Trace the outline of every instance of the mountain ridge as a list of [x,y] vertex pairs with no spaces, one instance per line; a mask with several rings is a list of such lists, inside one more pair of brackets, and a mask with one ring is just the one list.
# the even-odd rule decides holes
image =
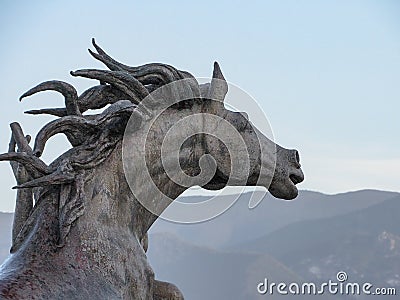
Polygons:
[[[267,277],[274,282],[322,282],[327,279],[334,279],[338,271],[343,270],[347,272],[351,280],[362,282],[367,280],[382,287],[393,286],[400,288],[400,264],[400,220],[397,215],[400,210],[400,193],[375,190],[362,190],[331,195],[311,191],[300,191],[298,199],[293,201],[276,200],[269,195],[253,210],[248,209],[248,195],[244,194],[230,210],[215,219],[198,224],[180,225],[158,220],[149,233],[149,249],[147,253],[150,263],[156,274],[156,278],[174,283],[180,288],[187,299],[266,299],[257,293],[257,284]],[[11,241],[12,213],[0,213],[0,258],[1,262],[8,255]],[[266,245],[257,244],[257,239],[267,239]],[[247,246],[247,249],[235,249],[239,245],[238,241]],[[268,299],[279,299],[279,295],[268,295]],[[310,299],[297,295],[295,299]],[[195,197],[187,201],[199,201]],[[369,297],[359,299],[378,299]]]
[[[348,193],[343,193],[336,195],[327,195],[317,192],[300,191],[298,199],[290,201],[278,200],[267,194],[258,206],[253,209],[248,209],[248,203],[251,193],[242,194],[232,207],[216,218],[201,223],[193,224],[177,224],[160,219],[155,222],[150,231],[152,233],[163,231],[173,232],[194,244],[201,245],[207,245],[213,248],[224,249],[235,244],[244,238],[249,241],[267,234],[294,222],[310,219],[326,218],[331,216],[344,214],[370,206],[395,196],[400,195],[399,193],[373,190],[362,190]],[[192,196],[192,202],[200,202],[210,198],[203,196],[196,197]],[[261,226],[264,224],[268,224],[268,226]],[[218,231],[213,230],[218,227]]]

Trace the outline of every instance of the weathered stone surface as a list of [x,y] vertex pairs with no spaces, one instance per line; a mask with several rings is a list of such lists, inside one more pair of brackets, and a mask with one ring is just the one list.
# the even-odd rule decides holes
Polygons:
[[[79,96],[72,85],[54,80],[40,84],[24,94],[21,98],[46,90],[54,90],[64,94],[66,108],[54,108],[29,111],[30,114],[49,114],[60,117],[44,126],[37,136],[32,150],[28,145],[30,138],[25,137],[19,125],[13,123],[9,152],[1,155],[0,160],[10,160],[16,179],[18,189],[11,254],[0,270],[0,298],[5,299],[184,299],[178,288],[169,283],[157,281],[146,257],[147,243],[147,232],[160,213],[169,205],[156,197],[152,198],[150,182],[144,182],[140,173],[134,173],[139,190],[133,193],[126,179],[122,158],[124,133],[129,119],[134,117],[127,138],[132,142],[141,139],[145,128],[153,127],[147,138],[146,149],[132,149],[128,156],[133,165],[140,158],[146,157],[150,174],[156,186],[173,200],[188,187],[177,184],[170,177],[195,176],[200,173],[201,157],[207,154],[214,158],[216,171],[212,178],[201,185],[208,189],[220,189],[227,185],[264,185],[277,198],[292,199],[297,196],[296,184],[304,180],[297,151],[284,149],[266,138],[251,125],[243,114],[227,110],[223,103],[227,90],[227,85],[217,63],[215,67],[211,84],[199,85],[191,74],[163,64],[150,64],[138,67],[128,67],[114,60],[93,42],[98,53],[90,52],[111,70],[78,70],[70,74],[100,80],[101,84],[89,89]],[[227,139],[224,144],[213,136],[201,133],[187,139],[180,147],[179,164],[168,177],[163,167],[161,148],[164,137],[172,126],[184,118],[195,114],[208,114],[230,123],[247,146],[248,173],[236,173],[230,181],[232,157],[245,153],[229,153],[228,149],[236,149],[235,138]],[[165,85],[182,79],[186,80],[183,89],[193,96],[180,103],[169,106],[158,116],[157,122],[153,123],[155,99],[150,93]],[[48,166],[39,158],[45,149],[46,140],[58,133],[64,133],[73,147]],[[199,118],[190,125],[202,132],[214,131],[218,124]],[[156,214],[145,209],[135,195],[145,195],[156,205]],[[111,104],[103,113],[96,115],[81,115],[85,110],[104,107]],[[182,90],[172,88],[169,97],[181,97]],[[141,105],[145,97],[151,101],[146,105]]]

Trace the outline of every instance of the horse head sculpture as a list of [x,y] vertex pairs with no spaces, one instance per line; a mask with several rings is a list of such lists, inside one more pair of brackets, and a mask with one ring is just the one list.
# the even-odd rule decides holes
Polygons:
[[[99,80],[100,84],[85,91],[80,96],[70,84],[59,81],[43,82],[22,95],[21,99],[41,91],[53,90],[61,93],[65,99],[65,108],[53,108],[27,111],[31,114],[50,114],[59,118],[45,125],[36,136],[33,149],[29,146],[30,136],[25,136],[18,123],[11,124],[12,135],[8,153],[0,155],[0,160],[9,160],[18,184],[11,255],[0,268],[0,298],[12,299],[183,299],[182,295],[174,285],[156,280],[146,257],[148,229],[172,201],[190,186],[197,185],[213,190],[229,186],[264,186],[277,198],[292,199],[297,196],[296,184],[304,180],[297,151],[282,148],[266,137],[252,125],[245,113],[235,112],[225,109],[224,102],[228,87],[217,62],[214,66],[213,77],[209,84],[201,84],[189,73],[164,64],[149,64],[138,67],[130,67],[120,63],[109,56],[93,41],[96,53],[89,50],[92,55],[107,66],[109,70],[88,69],[75,71],[71,75]],[[48,166],[40,159],[48,139],[59,133],[64,133],[73,146]],[[87,110],[107,107],[101,114],[83,115]]]

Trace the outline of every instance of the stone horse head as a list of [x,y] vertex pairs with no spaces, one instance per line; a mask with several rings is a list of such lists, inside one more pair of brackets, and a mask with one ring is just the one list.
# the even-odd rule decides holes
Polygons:
[[[25,135],[18,123],[11,124],[12,135],[8,153],[0,155],[0,160],[9,160],[18,184],[11,254],[0,268],[0,297],[7,299],[183,299],[182,295],[174,285],[156,280],[146,257],[148,229],[173,200],[189,187],[195,185],[214,190],[228,186],[264,186],[277,198],[292,199],[297,196],[296,184],[304,180],[297,151],[284,149],[267,138],[253,126],[244,113],[230,111],[223,106],[228,86],[216,62],[211,83],[200,85],[190,73],[162,64],[149,64],[137,67],[130,67],[120,63],[109,56],[93,41],[96,53],[89,50],[92,55],[106,65],[110,70],[87,69],[70,72],[74,75],[99,80],[100,84],[87,90],[80,95],[70,84],[59,81],[43,82],[22,95],[21,99],[41,91],[53,90],[61,93],[65,99],[65,108],[52,108],[28,111],[29,114],[50,114],[58,118],[44,126],[37,134],[33,148],[29,147],[30,137]],[[64,133],[73,147],[48,165],[40,159],[48,139],[59,133]],[[87,110],[105,108],[101,114],[84,114]],[[148,176],[144,176],[143,165]]]

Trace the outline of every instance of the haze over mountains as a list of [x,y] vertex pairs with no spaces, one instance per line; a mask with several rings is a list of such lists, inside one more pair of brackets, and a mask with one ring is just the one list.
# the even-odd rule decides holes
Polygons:
[[[268,234],[276,230],[299,221],[322,219],[345,214],[377,204],[399,195],[398,193],[370,190],[361,191],[330,195],[308,191],[300,191],[298,197],[293,201],[278,200],[267,193],[259,205],[254,209],[249,209],[248,205],[251,194],[247,193],[242,194],[233,206],[220,216],[206,222],[194,224],[178,224],[158,219],[149,231],[153,233],[166,231],[174,233],[182,239],[198,245],[219,249],[224,249],[229,246],[238,244],[244,241],[250,241]],[[201,202],[210,198],[200,196],[191,198],[191,202]],[[221,197],[234,197],[230,195]]]
[[250,243],[244,243],[235,247],[236,251],[243,252],[268,253],[291,268],[296,274],[300,274],[304,277],[319,280],[333,278],[339,270],[344,270],[351,279],[360,282],[364,280],[384,286],[389,284],[400,286],[400,222],[399,218],[400,206],[400,195],[369,207],[343,215],[322,219],[297,222],[255,240]]
[[[311,282],[320,283],[336,279],[336,274],[340,271],[346,271],[349,281],[363,283],[367,281],[378,287],[397,287],[400,293],[400,220],[398,216],[400,212],[400,194],[396,193],[370,190],[364,190],[334,195],[325,195],[317,192],[301,191],[299,197],[294,201],[282,201],[273,198],[268,194],[258,207],[252,210],[248,209],[249,194],[243,194],[229,210],[217,218],[200,224],[184,225],[170,223],[159,219],[151,229],[150,244],[148,255],[157,276],[162,279],[176,283],[189,299],[266,299],[279,299],[279,295],[259,295],[256,290],[256,285],[266,277],[273,282]],[[384,296],[361,296],[357,299],[384,299]],[[348,296],[334,295],[333,299],[356,299]],[[199,282],[203,289],[192,286]],[[323,299],[328,295],[312,298]],[[199,197],[197,201],[205,200],[205,197]]]
[[[257,293],[257,284],[266,278],[270,281],[292,283],[311,282],[320,283],[336,279],[336,275],[340,270],[347,273],[349,282],[370,282],[377,287],[396,287],[399,295],[400,289],[400,193],[369,190],[333,195],[325,195],[317,192],[301,191],[299,197],[294,201],[285,201],[274,199],[268,194],[256,209],[248,209],[249,194],[242,194],[239,199],[228,211],[214,219],[202,223],[188,225],[176,224],[159,219],[150,230],[148,257],[158,279],[169,281],[177,285],[188,299],[281,299],[279,295],[261,295]],[[4,260],[9,248],[12,214],[0,213],[0,260]],[[348,296],[330,296],[312,296],[316,299],[397,299],[396,296],[359,296],[355,298]],[[208,197],[191,197],[190,202],[203,201]],[[310,296],[295,296],[295,299],[310,299]]]

